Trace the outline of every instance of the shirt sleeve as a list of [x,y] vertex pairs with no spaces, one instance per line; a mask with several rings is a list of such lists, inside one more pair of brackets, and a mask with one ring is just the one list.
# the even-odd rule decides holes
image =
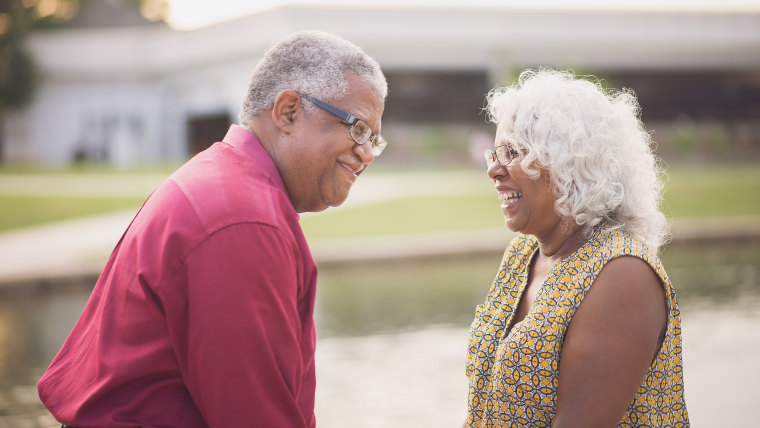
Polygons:
[[299,394],[304,385],[304,356],[301,349],[302,327],[298,309],[298,276],[295,245],[281,231],[269,225],[249,223],[229,226],[211,235],[187,257],[183,266],[162,295],[170,334],[184,382],[193,400],[210,427],[305,427],[314,414],[304,415],[299,405]]

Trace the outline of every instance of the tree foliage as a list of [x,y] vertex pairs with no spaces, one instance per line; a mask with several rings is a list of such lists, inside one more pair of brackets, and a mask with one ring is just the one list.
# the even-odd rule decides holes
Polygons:
[[[64,23],[75,17],[83,3],[90,1],[114,1],[112,0],[0,0],[0,114],[4,110],[22,107],[32,99],[38,76],[33,59],[26,49],[24,44],[27,36],[30,32],[43,28],[55,27]],[[152,20],[161,19],[165,0],[122,0],[140,10],[143,14]]]

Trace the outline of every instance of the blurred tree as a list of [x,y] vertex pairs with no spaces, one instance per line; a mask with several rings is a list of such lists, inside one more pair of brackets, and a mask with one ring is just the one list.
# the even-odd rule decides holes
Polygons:
[[32,31],[43,28],[49,28],[61,25],[75,18],[81,8],[89,3],[102,2],[122,3],[140,10],[141,15],[151,21],[161,21],[165,18],[167,1],[163,0],[0,0],[0,163],[3,159],[3,134],[2,130],[4,114],[7,110],[20,108],[26,105],[31,99],[36,86],[38,75],[33,58],[27,51],[24,44],[27,35]]

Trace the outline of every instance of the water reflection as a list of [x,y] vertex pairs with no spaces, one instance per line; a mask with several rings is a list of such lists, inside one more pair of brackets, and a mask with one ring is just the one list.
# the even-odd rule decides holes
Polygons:
[[[318,333],[321,339],[342,341],[346,338],[362,336],[362,341],[387,340],[387,332],[412,331],[423,335],[429,325],[444,325],[465,331],[472,318],[474,306],[482,302],[498,266],[501,254],[420,261],[403,261],[321,268],[316,314]],[[85,285],[77,287],[38,293],[4,294],[0,299],[0,427],[57,427],[38,400],[34,384],[55,354],[79,315],[90,293]],[[692,246],[674,245],[663,253],[663,260],[679,295],[682,305],[690,301],[708,299],[725,303],[747,295],[760,296],[760,245],[752,242]],[[330,373],[329,364],[342,364],[328,359],[319,362],[327,368],[323,373]]]
[[68,288],[65,292],[40,294],[29,293],[5,294],[0,301],[0,427],[43,427],[58,426],[47,414],[39,401],[35,384],[59,348],[81,312],[89,295],[89,291],[85,286],[72,289]]
[[681,300],[706,299],[719,303],[725,303],[747,295],[752,296],[760,294],[760,243],[752,241],[730,242],[704,243],[696,245],[673,244],[663,252],[662,260]]
[[[401,261],[320,270],[317,315],[318,330],[321,337],[370,334],[392,330],[411,329],[424,325],[441,324],[469,326],[474,313],[474,306],[482,302],[499,265],[501,254],[495,253],[491,256],[450,258],[420,262]],[[701,245],[672,244],[663,251],[662,260],[681,300],[707,299],[721,303],[747,295],[760,294],[760,244],[753,242],[726,242]]]
[[501,255],[495,254],[487,257],[473,258],[467,257],[420,261],[398,261],[320,270],[316,315],[318,333],[321,337],[370,334],[416,328],[424,325],[445,324],[469,326],[477,304],[481,303],[496,272]]

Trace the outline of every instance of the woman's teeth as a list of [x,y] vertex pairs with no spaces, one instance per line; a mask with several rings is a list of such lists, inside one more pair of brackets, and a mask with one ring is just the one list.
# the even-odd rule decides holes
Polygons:
[[498,197],[500,200],[504,200],[505,203],[511,203],[515,202],[522,196],[522,192],[503,192],[505,193],[500,193],[499,192]]

